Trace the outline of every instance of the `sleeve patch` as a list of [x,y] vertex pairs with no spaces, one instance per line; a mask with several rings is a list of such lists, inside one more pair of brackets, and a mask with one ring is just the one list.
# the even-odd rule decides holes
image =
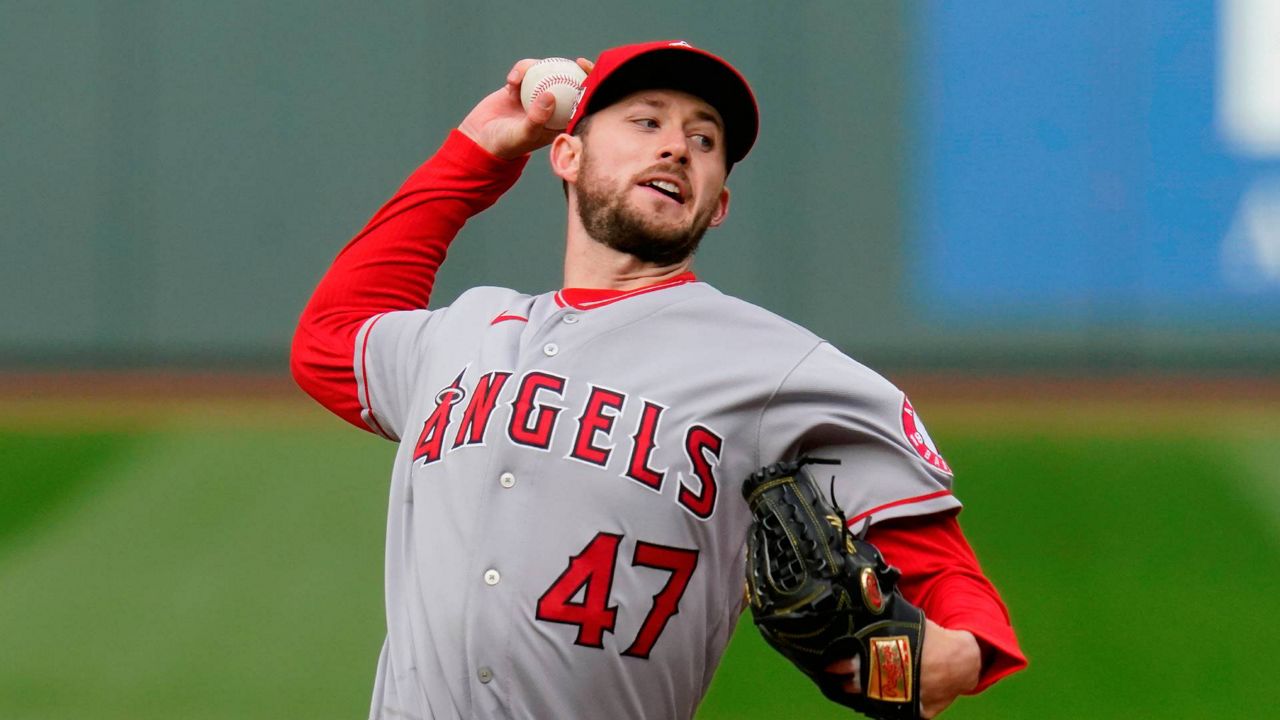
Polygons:
[[904,395],[901,415],[903,433],[908,443],[922,459],[935,468],[949,475],[953,474],[952,470],[949,465],[939,453],[928,433],[921,418],[917,415],[908,398]]

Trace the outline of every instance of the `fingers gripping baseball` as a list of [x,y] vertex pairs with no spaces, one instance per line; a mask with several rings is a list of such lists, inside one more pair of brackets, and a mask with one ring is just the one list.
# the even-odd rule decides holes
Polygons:
[[[506,77],[504,85],[481,100],[459,125],[459,130],[494,155],[508,159],[519,157],[547,145],[558,135],[559,131],[545,127],[555,109],[555,97],[550,93],[542,93],[530,105],[527,111],[522,104],[520,94],[525,74],[539,59],[523,59],[514,64]],[[588,74],[594,63],[580,57],[576,62]]]

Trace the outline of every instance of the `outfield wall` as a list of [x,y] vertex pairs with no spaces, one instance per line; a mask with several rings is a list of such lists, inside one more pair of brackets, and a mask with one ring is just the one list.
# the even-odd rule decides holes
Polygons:
[[[708,236],[696,267],[702,278],[804,323],[879,368],[1169,368],[1272,370],[1280,359],[1280,102],[1266,80],[1280,60],[1249,28],[1280,30],[1280,17],[1262,1],[1083,3],[1056,9],[989,2],[897,4],[884,2],[567,4],[388,2],[369,7],[333,2],[75,0],[63,3],[5,3],[0,30],[3,159],[1,163],[0,366],[243,366],[282,369],[293,321],[326,263],[516,58],[557,53],[594,55],[604,47],[636,39],[681,37],[730,57],[752,81],[761,103],[763,134],[749,161],[733,170],[731,219]],[[465,229],[441,275],[436,297],[444,303],[472,284],[498,284],[536,292],[559,286],[564,200],[540,153],[512,193]]]

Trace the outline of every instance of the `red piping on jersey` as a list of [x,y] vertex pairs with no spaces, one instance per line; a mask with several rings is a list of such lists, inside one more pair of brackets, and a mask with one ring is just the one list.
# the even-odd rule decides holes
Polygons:
[[368,421],[374,431],[386,438],[394,437],[383,429],[378,421],[373,410],[373,404],[370,392],[366,360],[369,338],[373,328],[386,314],[384,312],[371,320],[365,334],[361,349],[361,378],[364,388],[364,395],[368,412]]
[[589,310],[643,294],[698,281],[693,272],[685,272],[668,280],[628,291],[596,288],[565,288],[555,293],[554,300],[559,307],[570,307],[580,310]]
[[502,322],[513,321],[528,322],[528,318],[516,315],[504,314],[497,315],[491,322],[491,326]]
[[951,490],[940,490],[934,492],[914,497],[902,499],[884,504],[871,509],[857,515],[847,521],[847,525],[851,526],[860,521],[874,514],[890,508],[902,505],[915,503],[946,496],[951,494]]

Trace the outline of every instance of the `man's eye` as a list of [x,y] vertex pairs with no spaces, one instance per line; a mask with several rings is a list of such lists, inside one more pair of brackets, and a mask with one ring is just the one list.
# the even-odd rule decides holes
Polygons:
[[640,118],[635,120],[636,124],[648,129],[655,129],[659,127],[658,123],[655,119],[649,118]]
[[694,138],[700,148],[707,151],[714,149],[715,143],[713,139],[709,136],[700,134],[694,136]]

